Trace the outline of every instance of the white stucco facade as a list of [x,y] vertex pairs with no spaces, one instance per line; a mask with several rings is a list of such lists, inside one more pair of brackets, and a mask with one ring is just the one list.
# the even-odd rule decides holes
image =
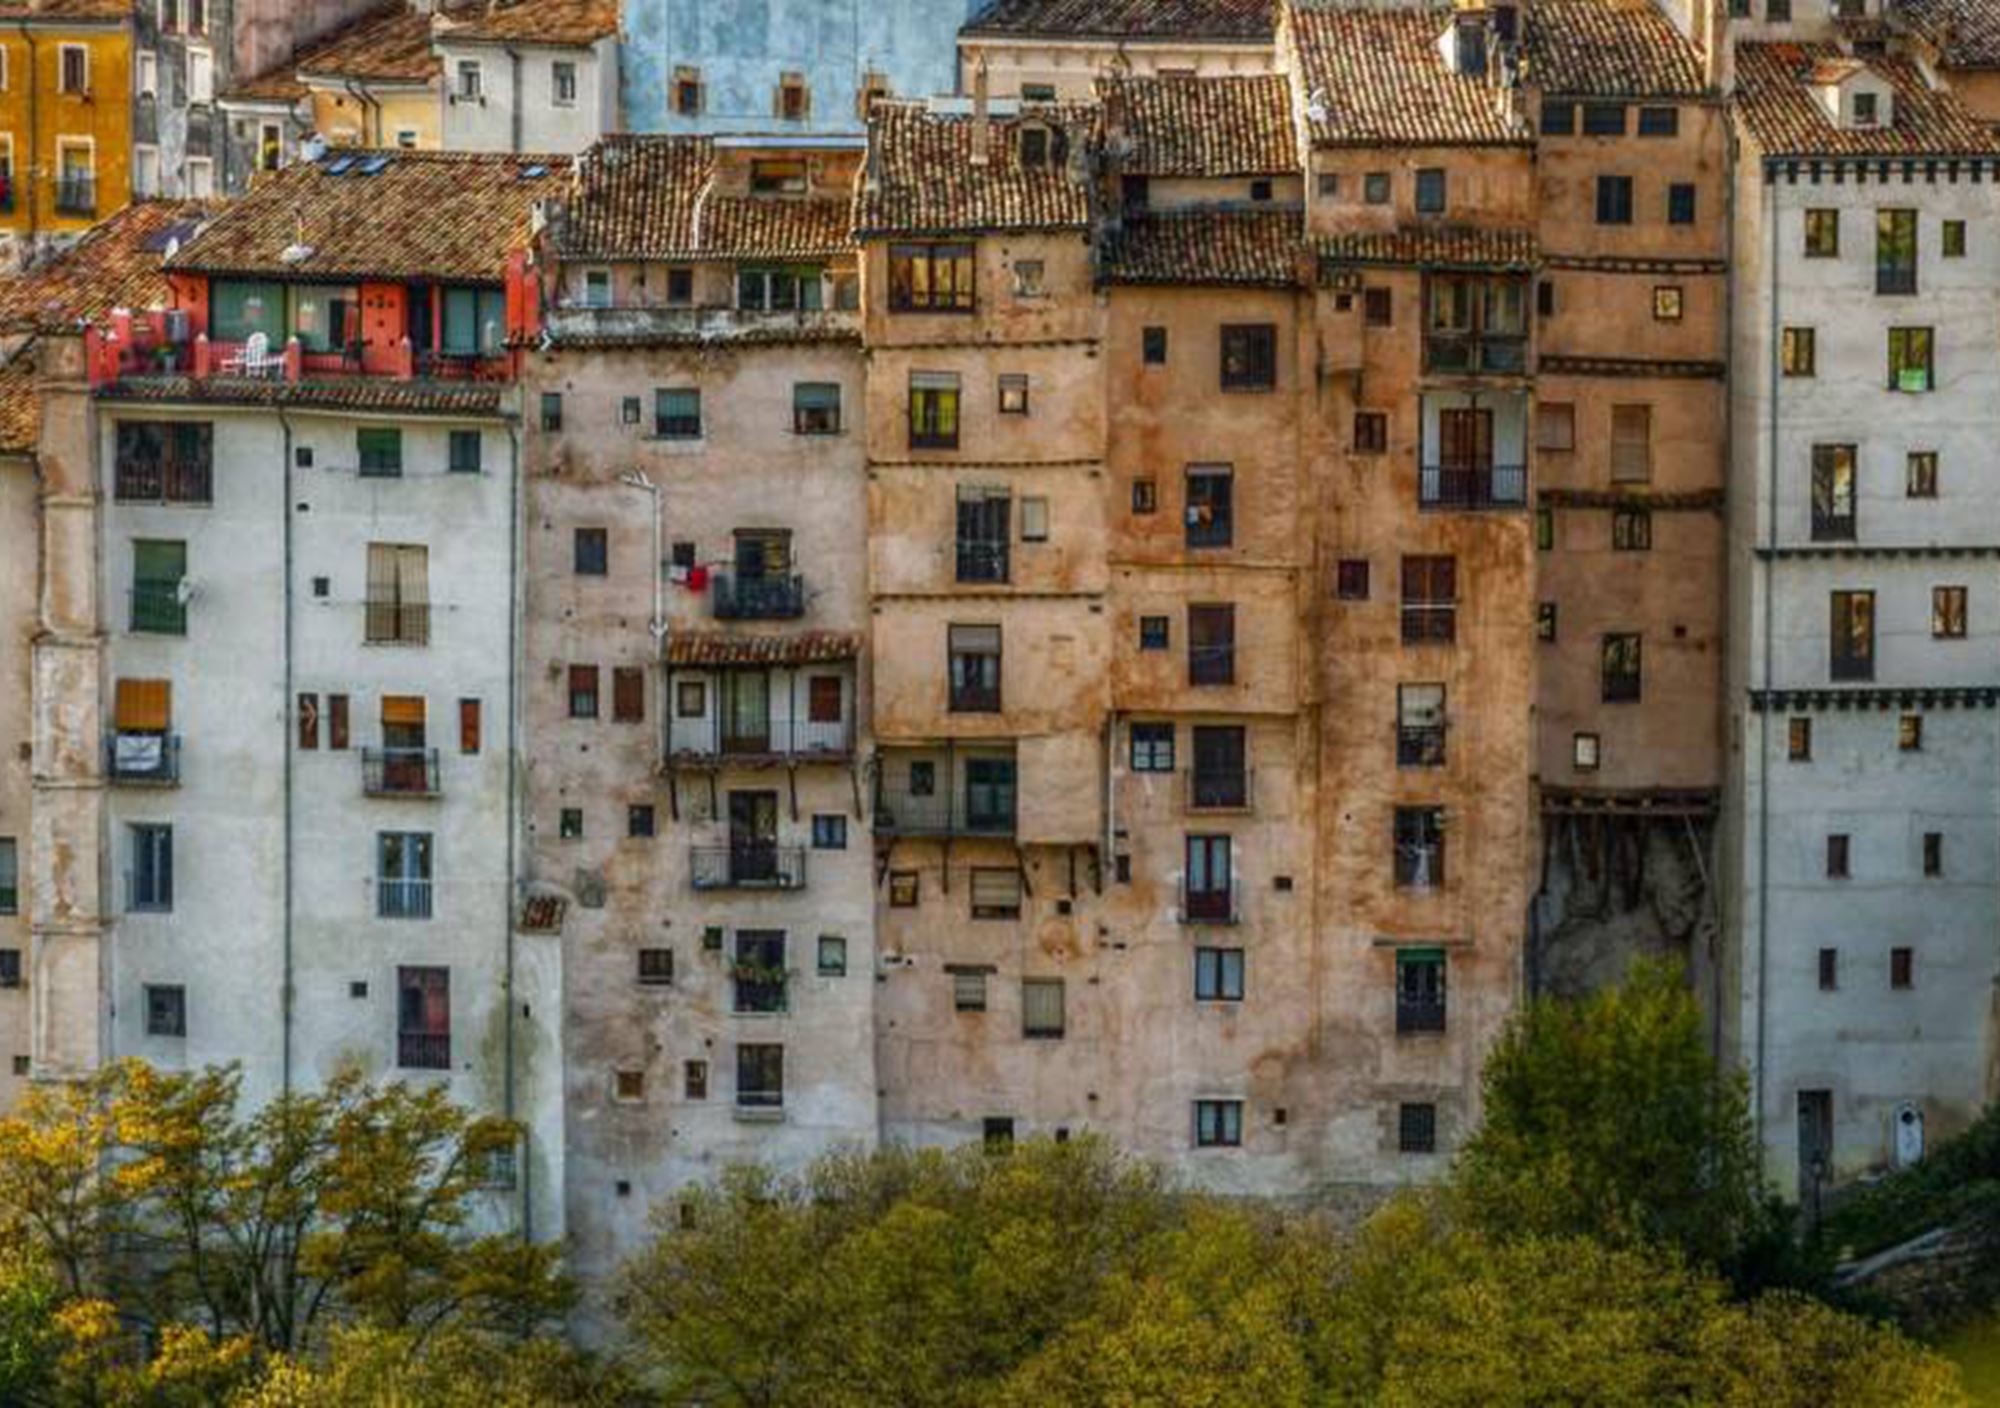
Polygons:
[[[442,61],[440,146],[447,150],[574,154],[618,129],[618,37],[607,35],[588,47],[526,44],[510,45],[454,39],[447,30],[438,32],[434,49]],[[466,66],[474,66],[477,76],[468,88]]]

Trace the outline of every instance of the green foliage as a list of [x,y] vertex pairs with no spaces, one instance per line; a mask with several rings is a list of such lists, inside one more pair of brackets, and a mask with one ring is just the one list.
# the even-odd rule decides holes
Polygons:
[[2000,1106],[1990,1108],[1964,1132],[1931,1148],[1922,1161],[1845,1191],[1821,1228],[1824,1241],[1863,1256],[1912,1238],[1934,1227],[1964,1222],[2000,1224]]
[[1709,1264],[1727,1264],[1765,1230],[1760,1165],[1743,1078],[1718,1066],[1709,1053],[1700,1012],[1675,965],[1640,964],[1625,984],[1577,1002],[1536,1000],[1513,1020],[1488,1058],[1483,1074],[1484,1124],[1460,1155],[1455,1178],[1462,1216],[1491,1235],[1598,1236],[1620,1241],[1665,1243]]

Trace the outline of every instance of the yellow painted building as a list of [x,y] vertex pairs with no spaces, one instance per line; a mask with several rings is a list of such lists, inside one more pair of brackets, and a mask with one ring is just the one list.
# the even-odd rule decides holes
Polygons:
[[0,3],[0,200],[0,229],[23,239],[78,233],[125,206],[130,198],[133,38],[129,0],[42,0],[36,3]]

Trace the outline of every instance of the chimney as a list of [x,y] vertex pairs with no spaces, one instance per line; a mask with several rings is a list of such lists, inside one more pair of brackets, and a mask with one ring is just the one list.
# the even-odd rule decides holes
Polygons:
[[971,143],[971,161],[974,166],[984,167],[989,162],[990,124],[988,109],[989,81],[987,65],[983,56],[975,69],[973,99]]

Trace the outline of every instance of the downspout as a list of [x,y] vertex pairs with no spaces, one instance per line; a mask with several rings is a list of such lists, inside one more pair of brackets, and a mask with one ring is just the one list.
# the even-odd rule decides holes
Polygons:
[[[1722,411],[1723,523],[1722,584],[1725,621],[1727,617],[1730,570],[1728,494],[1728,469],[1734,458],[1734,378],[1729,374],[1733,364],[1735,285],[1733,273],[1724,277],[1723,291],[1724,365],[1725,369]],[[1711,943],[1711,1058],[1720,1063],[1723,1056],[1723,998],[1725,989],[1721,950],[1725,942],[1723,898],[1719,888],[1724,871],[1719,865],[1710,866],[1710,911],[1716,926]],[[1735,270],[1736,166],[1738,146],[1726,99],[1719,112],[1724,128],[1724,267]],[[1731,705],[1721,690],[1720,716],[1715,721],[1721,742],[1726,746]],[[1723,832],[1719,807],[1709,844],[1716,845]],[[1724,675],[1728,674],[1725,653]]]
[[1753,1121],[1759,1147],[1763,1147],[1766,1121],[1768,970],[1771,759],[1769,748],[1772,684],[1774,603],[1772,599],[1778,505],[1779,398],[1781,393],[1780,304],[1782,284],[1778,261],[1780,248],[1775,180],[1766,171],[1770,312],[1766,328],[1769,339],[1766,492],[1764,543],[1761,660],[1765,707],[1759,711],[1758,898],[1756,1079],[1753,1094]]
[[510,151],[517,154],[522,151],[522,116],[524,105],[522,90],[522,62],[520,53],[513,45],[506,45],[505,50],[510,60],[511,86],[510,111]]
[[[521,424],[518,412],[509,429],[510,469],[508,687],[506,838],[506,866],[503,878],[505,939],[503,991],[505,999],[504,1029],[503,1116],[512,1123],[517,1109],[516,1077],[516,1012],[518,995],[516,986],[515,881],[517,858],[518,793],[521,734],[518,654],[522,611],[520,591]],[[524,1242],[533,1241],[532,1158],[518,1159],[521,1189],[521,1237]],[[520,1142],[528,1144],[525,1127]]]
[[17,187],[21,186],[23,173],[27,177],[25,194],[29,219],[28,235],[31,248],[38,231],[38,217],[37,184],[34,178],[39,154],[38,137],[39,63],[35,35],[24,20],[16,25],[29,51],[28,128],[28,149],[26,163],[16,162],[15,178]]
[[283,755],[282,782],[283,815],[282,836],[283,861],[281,866],[283,893],[281,1024],[281,1091],[289,1095],[293,1087],[294,945],[295,904],[293,865],[294,849],[294,735],[291,712],[294,699],[294,538],[293,431],[281,401],[277,407],[283,439],[283,552],[284,560],[282,672],[283,684],[280,706]]
[[[382,145],[380,103],[361,85],[354,79],[345,79],[342,87],[356,102],[362,116],[361,145],[378,147]],[[368,125],[368,115],[372,110],[374,114],[375,130],[373,141],[369,140]]]

